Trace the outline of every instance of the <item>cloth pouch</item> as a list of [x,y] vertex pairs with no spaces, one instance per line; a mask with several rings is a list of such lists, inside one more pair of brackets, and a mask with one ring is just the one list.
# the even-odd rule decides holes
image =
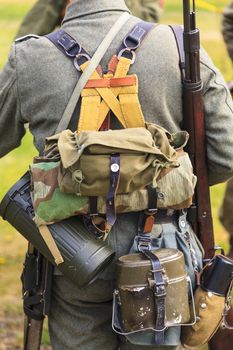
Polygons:
[[98,196],[97,209],[100,214],[106,214],[106,196],[109,185],[109,159],[111,154],[117,152],[121,153],[120,180],[115,200],[116,213],[121,213],[145,210],[148,206],[148,194],[146,186],[150,184],[157,189],[158,194],[157,203],[158,208],[182,209],[191,206],[196,180],[188,154],[182,150],[188,140],[188,134],[182,131],[175,134],[170,134],[164,129],[154,124],[147,124],[147,128],[135,128],[119,130],[111,130],[103,132],[83,132],[79,134],[67,130],[48,139],[43,157],[36,157],[31,167],[32,185],[32,199],[35,212],[35,217],[37,224],[47,224],[59,221],[74,215],[89,214],[89,196]]

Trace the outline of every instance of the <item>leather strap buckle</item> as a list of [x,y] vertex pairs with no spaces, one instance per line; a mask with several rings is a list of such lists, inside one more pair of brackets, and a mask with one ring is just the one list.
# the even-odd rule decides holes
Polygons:
[[80,45],[70,36],[66,33],[63,33],[63,35],[57,41],[60,46],[65,50],[66,54],[70,57],[74,57],[80,53],[82,49]]
[[119,53],[117,57],[118,57],[119,60],[122,56],[123,57],[127,58],[131,60],[131,64],[130,62],[131,66],[135,61],[136,60],[136,56],[135,52],[131,50],[132,49],[125,47],[127,48],[123,48]]
[[166,284],[162,283],[161,284],[156,282],[153,289],[154,294],[156,298],[165,298],[167,293],[166,292],[165,285]]
[[150,234],[144,233],[140,235],[138,235],[138,241],[137,243],[138,247],[138,251],[141,252],[151,250],[151,239]]

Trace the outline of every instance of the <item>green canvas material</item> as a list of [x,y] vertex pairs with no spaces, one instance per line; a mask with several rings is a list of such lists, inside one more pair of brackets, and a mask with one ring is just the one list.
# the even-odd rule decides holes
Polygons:
[[48,224],[59,221],[71,216],[89,213],[89,202],[88,195],[92,194],[98,196],[98,211],[101,215],[106,213],[106,196],[109,185],[109,159],[111,154],[117,152],[121,153],[121,180],[118,193],[115,201],[116,213],[122,213],[145,210],[148,206],[148,194],[145,186],[151,183],[156,187],[158,194],[157,208],[168,208],[177,209],[189,207],[196,183],[196,178],[193,173],[189,155],[181,150],[186,143],[188,136],[186,132],[179,132],[171,135],[164,129],[154,124],[147,124],[147,128],[138,128],[118,130],[111,130],[107,132],[83,132],[79,134],[67,130],[59,134],[48,138],[44,157],[36,157],[35,162],[31,167],[33,187],[32,198],[35,211],[35,219],[37,224]]

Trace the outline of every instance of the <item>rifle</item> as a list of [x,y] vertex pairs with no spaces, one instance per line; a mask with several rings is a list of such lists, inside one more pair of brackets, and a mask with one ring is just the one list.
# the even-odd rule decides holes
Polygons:
[[40,348],[43,326],[43,321],[49,310],[51,290],[51,285],[53,268],[50,262],[46,259],[35,249],[31,243],[29,244],[24,265],[24,269],[21,277],[23,286],[23,303],[25,316],[24,329],[24,350],[39,350]]
[[[217,248],[215,247],[209,188],[208,183],[208,177],[206,163],[206,154],[205,131],[204,114],[202,96],[202,83],[200,75],[200,61],[199,52],[200,46],[199,31],[196,27],[195,10],[195,0],[192,0],[192,6],[190,6],[190,0],[183,0],[184,26],[183,40],[184,44],[185,60],[185,76],[183,80],[183,100],[184,122],[184,128],[190,133],[190,138],[187,147],[188,152],[197,176],[197,183],[193,203],[190,209],[189,218],[196,234],[203,246],[205,252],[204,259],[204,263],[209,261],[214,255]],[[233,333],[228,329],[219,329],[209,343],[209,350],[228,350],[232,347],[233,337]],[[231,308],[227,319],[233,321],[233,309]]]
[[189,211],[189,218],[193,226],[194,231],[201,242],[205,251],[204,262],[206,262],[214,256],[215,250],[213,226],[211,210],[210,195],[208,183],[208,177],[206,163],[206,153],[205,130],[204,114],[202,96],[202,82],[200,74],[200,58],[199,53],[200,47],[199,30],[196,26],[195,9],[195,0],[191,0],[192,6],[189,0],[183,0],[183,7],[184,31],[183,35],[185,59],[185,72],[183,82],[183,100],[184,122],[184,129],[188,131],[190,135],[189,141],[187,145],[187,149],[197,177],[197,183],[193,203]]

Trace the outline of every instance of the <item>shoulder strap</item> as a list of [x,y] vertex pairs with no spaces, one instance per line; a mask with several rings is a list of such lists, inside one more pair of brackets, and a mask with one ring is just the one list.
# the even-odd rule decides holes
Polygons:
[[175,37],[177,45],[179,56],[179,63],[181,74],[181,78],[183,82],[185,75],[185,56],[184,52],[183,33],[183,27],[181,26],[173,25],[168,26],[171,28]]
[[134,60],[134,54],[137,49],[141,46],[142,42],[151,29],[152,29],[157,25],[149,22],[141,21],[135,25],[131,31],[127,34],[118,50],[118,58],[123,57]]
[[80,68],[77,68],[87,61],[91,59],[91,57],[90,56],[74,38],[62,29],[59,30],[51,33],[45,36],[56,46],[56,47],[70,59],[74,62],[75,67],[80,71]]
[[[127,75],[130,67],[134,63],[136,55],[135,51],[140,47],[142,42],[146,35],[155,25],[151,23],[143,22],[138,22],[130,31],[124,39],[118,51],[118,55],[114,55],[110,61],[108,67],[108,73],[100,75],[97,71],[94,72],[82,92],[82,103],[78,126],[78,132],[89,130],[100,130],[107,119],[109,126],[109,111],[113,112],[114,116],[124,128],[137,127],[145,127],[145,122],[138,97],[138,80],[136,75]],[[95,118],[91,117],[95,114]]]
[[[78,101],[82,90],[86,84],[90,77],[97,67],[99,63],[103,57],[109,46],[119,31],[129,18],[130,16],[126,11],[115,23],[110,30],[98,48],[90,62],[87,68],[83,73],[78,81],[78,82],[66,107],[62,117],[56,130],[56,134],[64,130],[68,127],[76,106],[77,102]],[[75,65],[75,60],[77,55],[76,55],[72,57]],[[71,47],[67,49],[69,54],[71,51]],[[67,40],[62,40],[63,46],[65,46],[64,42]],[[74,50],[75,44],[72,49]],[[77,45],[75,49],[78,49]]]
[[[91,59],[89,54],[84,50],[78,42],[67,33],[63,30],[59,30],[46,36],[54,45],[70,59],[73,60],[75,67],[80,71],[83,64]],[[143,40],[151,29],[155,27],[155,24],[141,21],[135,25],[128,35],[124,38],[123,42],[120,47],[118,53],[119,57],[129,58],[131,56],[135,59],[135,52],[140,46]],[[90,74],[90,68],[95,66],[91,62],[86,70],[85,69],[76,87],[76,94],[75,92],[76,100],[72,96],[70,101],[68,104],[61,120],[55,133],[57,133],[67,128],[69,123],[63,122],[63,120],[67,120],[66,115],[70,115],[70,120],[72,116],[79,97],[83,88],[98,65],[105,52],[104,52],[101,57],[96,64],[94,69]],[[117,33],[120,29],[120,20],[119,23],[116,23]],[[96,53],[91,61],[93,63],[97,53]],[[121,26],[127,21],[123,19]],[[126,13],[127,18],[130,16]],[[106,52],[107,48],[106,46],[105,50]],[[132,64],[134,60],[133,58]]]

